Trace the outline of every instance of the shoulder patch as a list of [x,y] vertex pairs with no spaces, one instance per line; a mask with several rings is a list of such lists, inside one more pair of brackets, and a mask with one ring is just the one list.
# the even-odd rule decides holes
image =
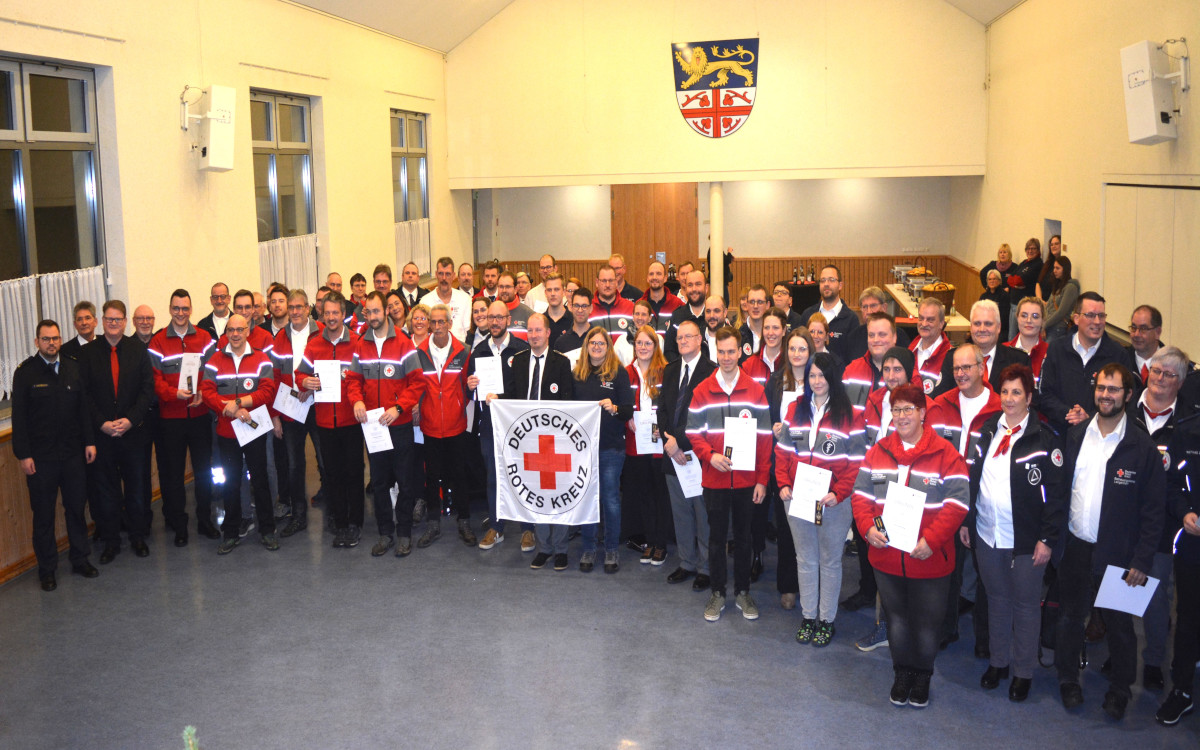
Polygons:
[[753,352],[752,346],[749,342],[743,345],[743,351],[746,356],[751,355]]
[[551,383],[549,387],[549,391],[553,394],[558,393],[559,389],[558,383]]
[[1057,467],[1062,467],[1064,462],[1063,455],[1061,449],[1056,449],[1052,450],[1051,456],[1051,460],[1053,464]]
[[750,410],[743,408],[739,413],[739,418],[747,419],[752,418],[752,414]]
[[931,394],[934,388],[933,380],[928,379],[923,379],[923,392],[927,395]]

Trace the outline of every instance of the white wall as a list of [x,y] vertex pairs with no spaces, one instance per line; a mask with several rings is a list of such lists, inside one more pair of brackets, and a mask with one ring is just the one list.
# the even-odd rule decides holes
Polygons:
[[[451,197],[446,162],[443,56],[276,0],[207,0],[152,3],[118,0],[101,4],[76,0],[49,3],[24,0],[6,5],[2,16],[50,28],[3,24],[0,52],[98,66],[98,102],[102,130],[111,136],[101,156],[107,249],[116,297],[155,306],[162,324],[169,292],[180,285],[190,287],[198,317],[207,313],[208,286],[219,278],[234,287],[259,288],[248,92],[251,87],[314,96],[316,223],[325,264],[343,272],[368,271],[379,261],[394,262],[388,121],[390,107],[429,113],[432,239],[434,255],[469,256],[471,235],[469,195]],[[216,83],[237,88],[235,169],[227,173],[202,173],[179,125],[179,95],[185,84],[204,86]],[[111,38],[107,40],[57,30],[66,29]]]
[[[548,253],[563,259],[591,259],[607,257],[611,250],[611,193],[608,185],[482,190],[479,195],[489,195],[491,212],[485,214],[484,199],[480,199],[480,260],[495,257],[502,261],[535,259]],[[484,254],[484,233],[490,237],[491,254]]]
[[[982,174],[985,154],[984,28],[951,5],[934,0],[858,0],[848,3],[807,0],[736,5],[714,0],[696,0],[685,4],[631,0],[516,0],[447,55],[446,78],[452,188],[467,188],[755,179]],[[692,132],[680,116],[675,97],[671,43],[760,36],[757,104],[745,125],[729,139],[709,139]]]

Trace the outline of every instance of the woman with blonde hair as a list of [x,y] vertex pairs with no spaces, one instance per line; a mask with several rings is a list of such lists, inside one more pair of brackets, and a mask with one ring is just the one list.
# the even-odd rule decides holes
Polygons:
[[[628,528],[644,531],[646,542],[640,562],[657,566],[664,564],[672,525],[671,512],[665,477],[661,469],[662,439],[658,436],[654,405],[662,385],[662,375],[667,363],[661,348],[658,335],[650,325],[643,325],[634,334],[634,360],[626,367],[633,399],[633,416],[626,424],[624,470],[622,476],[624,486],[622,511]],[[640,422],[649,422],[652,450],[644,452],[638,451],[637,430]],[[632,519],[639,519],[641,523],[627,523]],[[643,425],[643,436],[648,430]]]

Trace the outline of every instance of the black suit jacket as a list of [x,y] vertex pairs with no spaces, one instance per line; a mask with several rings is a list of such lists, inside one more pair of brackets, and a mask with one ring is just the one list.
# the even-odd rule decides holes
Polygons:
[[153,373],[146,347],[135,337],[125,335],[117,345],[119,376],[115,397],[111,369],[111,354],[112,348],[104,336],[99,336],[83,348],[79,362],[93,427],[99,436],[101,424],[124,417],[134,424],[126,439],[135,437],[144,432],[142,428],[154,397]]
[[73,361],[78,362],[83,346],[79,341],[77,335],[72,337],[61,345],[59,353],[60,357],[64,357]]
[[[989,363],[989,376],[988,381],[991,387],[995,392],[999,393],[1001,387],[1000,376],[1003,370],[1010,365],[1017,364],[1030,365],[1030,359],[1027,353],[1014,347],[997,344],[993,354],[993,361]],[[941,381],[932,394],[933,399],[957,387],[953,377],[953,355],[957,347],[946,354],[941,371]]]
[[11,396],[12,408],[12,446],[16,458],[52,459],[59,460],[82,456],[84,445],[94,445],[95,441],[79,366],[75,360],[59,357],[57,375],[50,374],[50,368],[40,356],[35,354],[24,361],[15,372]]
[[[529,344],[524,340],[518,338],[510,333],[509,342],[501,354],[503,358],[501,368],[503,380],[507,384],[509,376],[510,363],[518,352],[529,349]],[[489,437],[491,428],[490,411],[483,402],[475,400],[475,434],[480,434],[485,431]],[[468,364],[467,377],[474,375],[476,370],[476,359],[483,357],[493,357],[489,339],[482,340],[472,351]]]
[[[423,298],[431,292],[423,287],[418,286],[415,293],[416,297],[416,301],[419,305]],[[396,289],[396,293],[400,294],[405,304],[408,305],[408,292],[401,286]]]
[[[571,368],[570,362],[564,354],[547,349],[542,365],[541,382],[539,391],[541,400],[572,400],[574,396],[574,378]],[[525,399],[528,395],[532,350],[524,349],[513,356],[512,365],[506,370],[504,383],[505,392],[502,398],[511,399]]]
[[[213,320],[214,316],[211,311],[210,314],[201,319],[195,326],[198,329],[208,332],[214,341],[217,341],[220,337],[218,334]],[[233,315],[231,311],[229,315]]]
[[[716,366],[707,356],[706,351],[701,351],[695,362],[695,366],[689,373],[689,379],[681,413],[676,414],[676,404],[679,398],[683,363],[682,358],[671,362],[664,368],[662,384],[656,404],[657,408],[657,420],[660,432],[670,435],[675,438],[681,450],[686,451],[691,450],[691,445],[686,435],[686,428],[688,417],[687,411],[695,387],[716,371]],[[662,467],[664,474],[675,475],[673,460],[664,453]]]

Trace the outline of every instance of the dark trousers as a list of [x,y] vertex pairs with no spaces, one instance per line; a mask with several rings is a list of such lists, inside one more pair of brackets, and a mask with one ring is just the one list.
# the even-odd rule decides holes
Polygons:
[[754,505],[752,501],[753,487],[737,489],[703,489],[710,531],[708,543],[711,591],[725,595],[727,579],[726,541],[732,515],[732,525],[734,545],[734,592],[748,592],[750,585],[750,568],[752,555],[751,522]]
[[774,488],[773,494],[769,496],[768,501],[773,501],[775,522],[778,526],[777,543],[777,591],[781,594],[790,593],[799,594],[799,583],[797,559],[794,539],[787,521],[788,516],[782,500],[780,499],[773,477],[769,491]]
[[[1092,571],[1093,544],[1081,540],[1068,532],[1065,552],[1058,569],[1061,597],[1055,656],[1055,663],[1060,683],[1079,682],[1079,656],[1083,646],[1085,629],[1102,576]],[[1110,690],[1127,698],[1131,696],[1130,687],[1135,679],[1137,656],[1132,616],[1127,613],[1102,608],[1112,668],[1110,679]]]
[[[643,532],[648,546],[665,549],[672,536],[673,526],[670,500],[667,489],[665,476],[661,469],[662,456],[648,455],[626,455],[622,478],[622,523],[626,538]],[[633,515],[635,520],[630,524],[626,511]]]
[[362,429],[355,424],[350,426],[331,428],[318,428],[319,440],[325,463],[325,487],[326,511],[332,514],[335,529],[346,529],[349,525],[362,526],[364,517],[364,469]]
[[1174,562],[1176,589],[1176,628],[1174,642],[1174,654],[1172,664],[1172,676],[1173,688],[1192,694],[1196,661],[1200,660],[1200,566],[1183,562],[1177,557]]
[[211,415],[207,413],[199,417],[161,420],[161,459],[159,479],[162,497],[162,511],[167,524],[177,533],[186,534],[189,520],[186,509],[185,475],[187,454],[191,453],[197,525],[201,531],[212,527],[212,471]]
[[103,435],[97,439],[97,454],[93,474],[96,482],[95,505],[92,510],[102,540],[106,547],[119,547],[122,517],[124,519],[131,544],[145,540],[149,533],[145,506],[148,496],[144,488],[145,443],[150,438],[142,429],[136,429],[122,437],[115,438]]
[[430,518],[438,517],[442,509],[441,496],[447,498],[454,513],[459,520],[470,519],[470,499],[464,482],[464,465],[470,452],[468,434],[464,433],[444,438],[435,438],[425,435],[425,458],[428,514]]
[[84,512],[86,497],[85,461],[80,448],[79,455],[69,459],[34,458],[35,474],[26,477],[32,514],[32,541],[38,564],[39,579],[56,572],[58,555],[55,531],[56,499],[61,488],[64,513],[70,547],[69,558],[73,566],[85,562],[91,552]]
[[[282,423],[284,435],[284,452],[286,456],[287,478],[286,484],[280,482],[282,502],[290,507],[293,519],[299,522],[306,522],[308,503],[306,484],[306,475],[307,465],[305,441],[309,434],[308,425],[283,418]],[[311,409],[308,422],[314,420]],[[276,449],[276,459],[280,456],[280,451]]]
[[775,484],[773,480],[774,471],[773,462],[770,474],[772,478],[769,483],[767,496],[763,503],[754,506],[752,510],[751,526],[752,544],[753,553],[761,555],[765,549],[767,530],[770,520],[770,510],[773,503],[772,488]]
[[977,574],[976,597],[972,613],[975,647],[983,649],[990,649],[988,622],[988,601],[983,576],[978,574],[979,566],[975,551],[979,539],[972,534],[972,548],[966,548],[958,538],[956,532],[954,541],[956,558],[954,571],[951,575],[942,634],[943,639],[956,636],[959,632],[959,619],[958,608],[962,587],[964,566],[969,556]]
[[851,526],[860,572],[858,593],[870,599],[874,599],[878,592],[876,573],[868,558],[869,546],[861,535],[855,523]]
[[[144,449],[143,471],[144,479],[142,485],[144,489],[145,499],[143,505],[145,517],[145,525],[148,530],[152,528],[153,517],[152,508],[152,499],[153,483],[151,473],[152,462],[157,465],[161,493],[162,479],[166,469],[165,451],[163,441],[163,424],[156,405],[151,410],[143,424],[150,436],[150,440],[146,441]],[[165,518],[165,503],[161,508]],[[124,524],[128,529],[128,522]]]
[[875,578],[882,604],[887,613],[889,646],[894,666],[926,673],[932,673],[941,638],[941,630],[949,583],[949,576],[925,579],[908,578],[875,571]]
[[[411,537],[413,508],[417,493],[412,465],[414,459],[413,442],[414,433],[412,423],[398,425],[394,424],[389,427],[393,450],[369,454],[370,471],[373,494],[373,507],[379,535],[392,536],[397,534],[401,537]],[[390,488],[395,484],[399,484],[398,498],[393,512],[390,497]],[[359,521],[349,520],[351,524],[361,524],[362,511],[360,500]],[[363,485],[360,473],[358,484],[360,491]]]
[[272,444],[277,493],[276,497],[280,503],[286,503],[291,496],[290,487],[290,482],[293,475],[290,469],[289,457],[285,438],[277,437],[272,433],[270,437]]
[[239,501],[241,490],[243,459],[249,471],[251,489],[259,532],[263,535],[275,533],[274,515],[270,495],[266,449],[268,436],[262,436],[243,447],[239,446],[237,439],[218,436],[217,443],[219,460],[224,472],[229,501],[226,502],[225,515],[221,529],[225,539],[238,539],[243,510]]

